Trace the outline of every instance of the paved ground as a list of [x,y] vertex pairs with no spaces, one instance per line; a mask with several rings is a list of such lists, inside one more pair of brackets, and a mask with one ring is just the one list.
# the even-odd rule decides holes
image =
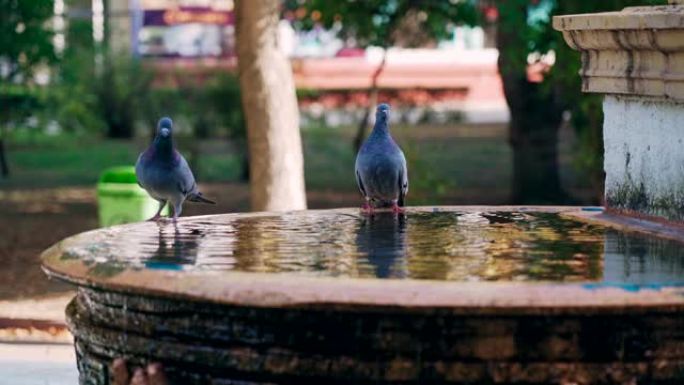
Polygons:
[[[65,307],[73,296],[73,292],[69,290],[61,293],[43,295],[34,298],[15,300],[8,300],[0,301],[0,329],[2,326],[2,320],[40,320],[56,322],[63,322]],[[0,334],[0,342],[2,339],[2,334]]]
[[34,344],[14,344],[0,343],[0,385],[74,385],[78,383],[78,374],[75,364],[74,348],[69,344],[38,345]]

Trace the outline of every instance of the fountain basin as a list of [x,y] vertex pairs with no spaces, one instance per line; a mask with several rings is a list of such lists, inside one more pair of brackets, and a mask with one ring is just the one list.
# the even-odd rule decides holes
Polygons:
[[66,311],[75,341],[82,384],[108,384],[108,364],[115,357],[124,357],[132,365],[161,361],[173,383],[308,384],[369,383],[628,384],[632,383],[673,384],[684,380],[684,354],[681,328],[684,324],[684,262],[681,242],[684,232],[679,228],[606,214],[597,208],[557,207],[410,207],[404,217],[382,212],[369,219],[355,209],[220,215],[180,219],[177,232],[171,224],[140,223],[93,231],[64,240],[44,253],[44,268],[48,274],[78,286],[78,294]]

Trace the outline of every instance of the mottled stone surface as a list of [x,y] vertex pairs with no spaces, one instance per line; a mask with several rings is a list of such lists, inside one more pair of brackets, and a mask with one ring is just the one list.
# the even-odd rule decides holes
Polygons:
[[521,316],[501,314],[497,316],[457,315],[438,309],[418,314],[389,309],[382,311],[328,311],[324,309],[250,308],[176,301],[150,297],[130,296],[82,289],[67,310],[70,326],[75,334],[82,384],[107,384],[107,364],[115,357],[124,356],[132,365],[161,360],[174,384],[307,384],[436,383],[529,384],[673,384],[684,379],[684,316],[665,310],[639,314]]
[[604,167],[606,171],[605,193],[607,206],[614,208],[628,210],[678,221],[684,220],[684,112],[684,102],[680,102],[608,95],[604,101]]

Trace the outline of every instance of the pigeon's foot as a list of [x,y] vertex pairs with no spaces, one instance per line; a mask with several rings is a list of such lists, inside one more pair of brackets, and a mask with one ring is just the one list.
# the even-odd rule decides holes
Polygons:
[[372,205],[367,201],[362,205],[361,209],[362,213],[370,215],[374,213],[374,209]]
[[120,358],[114,360],[111,366],[111,380],[114,385],[167,385],[167,379],[166,379],[161,365],[156,363],[149,364],[144,368],[138,367],[130,373],[124,360]]
[[401,214],[405,213],[405,209],[399,206],[398,205],[395,201],[392,205],[392,212],[396,214]]
[[161,220],[162,218],[162,216],[158,214],[154,216],[147,220],[149,222],[157,222]]
[[171,217],[164,216],[160,215],[157,215],[147,220],[147,222],[154,222],[164,224],[171,220]]

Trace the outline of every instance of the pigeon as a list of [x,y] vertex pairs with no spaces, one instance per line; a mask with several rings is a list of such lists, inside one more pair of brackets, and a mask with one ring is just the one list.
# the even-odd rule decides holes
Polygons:
[[388,123],[390,110],[389,104],[381,104],[377,107],[375,124],[371,133],[358,152],[356,160],[355,169],[357,184],[366,201],[363,206],[364,212],[372,212],[375,205],[379,207],[392,207],[393,212],[402,212],[406,195],[408,191],[408,177],[406,161],[403,152],[390,135]]
[[198,190],[193,174],[186,160],[175,148],[172,136],[173,121],[168,117],[164,117],[159,120],[155,137],[153,142],[138,158],[135,169],[139,185],[148,192],[150,196],[159,202],[159,208],[156,214],[150,220],[159,220],[161,212],[167,203],[172,205],[174,209],[173,218],[174,224],[180,215],[184,201],[198,202],[216,204],[211,200],[204,198]]

